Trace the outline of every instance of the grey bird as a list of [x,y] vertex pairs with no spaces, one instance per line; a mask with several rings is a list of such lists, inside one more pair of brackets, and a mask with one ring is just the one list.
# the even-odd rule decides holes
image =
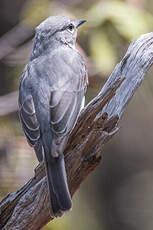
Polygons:
[[35,150],[39,162],[44,160],[45,164],[51,207],[55,216],[71,209],[72,205],[71,199],[68,187],[63,152],[68,137],[76,122],[82,106],[88,82],[87,70],[83,59],[80,53],[75,47],[78,27],[86,21],[84,20],[75,20],[68,17],[59,15],[60,16],[51,16],[40,24],[36,29],[33,48],[31,56],[21,76],[19,91],[19,115],[23,130],[28,142]]

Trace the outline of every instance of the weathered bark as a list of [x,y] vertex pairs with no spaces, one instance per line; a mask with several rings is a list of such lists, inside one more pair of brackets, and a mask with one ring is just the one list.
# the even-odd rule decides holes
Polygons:
[[[141,83],[147,71],[153,62],[153,33],[152,33],[141,36],[136,42],[132,42],[126,54],[120,63],[116,67],[106,83],[97,97],[94,98],[85,108],[80,115],[79,119],[76,126],[72,132],[65,150],[65,160],[69,187],[72,196],[89,173],[100,163],[102,147],[118,130],[117,126],[127,104],[132,97],[137,88]],[[0,202],[0,229],[4,230],[14,230],[18,229],[22,230],[26,229],[31,230],[39,229],[52,219],[49,214],[49,207],[47,185],[44,168],[43,164],[35,168],[35,176],[17,192],[8,195]]]

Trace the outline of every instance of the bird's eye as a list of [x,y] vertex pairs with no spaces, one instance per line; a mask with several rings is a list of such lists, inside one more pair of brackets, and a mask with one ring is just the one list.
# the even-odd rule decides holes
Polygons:
[[73,32],[75,27],[74,26],[72,23],[68,25],[68,30],[72,33]]

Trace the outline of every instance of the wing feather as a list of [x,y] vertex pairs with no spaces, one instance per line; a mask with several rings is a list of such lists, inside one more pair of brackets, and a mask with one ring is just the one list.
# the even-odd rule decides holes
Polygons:
[[[50,109],[50,115],[51,125],[53,132],[57,135],[67,135],[71,130],[75,124],[76,121],[80,111],[81,106],[84,93],[81,91],[74,93],[75,92],[70,92],[64,91],[66,92],[62,93],[58,104],[55,104],[57,105],[53,107],[51,104]],[[56,97],[56,91],[58,96],[59,96],[59,92],[55,90],[53,96]]]
[[23,103],[20,107],[19,113],[21,122],[22,124],[23,130],[27,138],[28,142],[31,146],[35,146],[36,142],[39,140],[40,136],[40,129],[38,121],[36,115],[33,99],[31,95],[27,96]]
[[[60,58],[58,60],[54,59],[53,62],[56,67],[57,63],[62,67],[61,71],[65,70],[65,73],[61,74],[61,72],[57,72],[56,79],[56,83],[55,81],[54,86],[51,91],[50,106],[50,120],[52,131],[54,132],[55,136],[64,136],[68,134],[72,129],[74,126],[76,122],[81,109],[82,102],[87,88],[88,80],[86,68],[83,60],[79,53],[72,54],[73,58],[73,66],[71,62],[70,64],[70,60],[65,54]],[[60,60],[61,64],[56,61]],[[58,68],[56,69],[59,69],[59,65]]]

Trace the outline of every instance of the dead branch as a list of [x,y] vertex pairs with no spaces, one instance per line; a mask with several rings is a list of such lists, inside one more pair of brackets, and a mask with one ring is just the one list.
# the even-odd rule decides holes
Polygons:
[[[103,145],[110,140],[113,135],[118,131],[117,124],[123,113],[127,104],[132,97],[137,88],[141,83],[147,71],[153,62],[153,32],[140,37],[136,42],[132,42],[127,52],[122,60],[115,68],[113,72],[99,94],[87,105],[80,115],[78,122],[71,134],[65,150],[65,160],[69,187],[72,196],[89,173],[94,170],[96,166],[100,163],[101,157],[101,153]],[[54,218],[53,213],[51,218],[49,214],[49,207],[47,185],[44,168],[43,164],[35,168],[35,176],[16,192],[8,195],[0,202],[0,229],[5,230],[14,230],[18,229],[23,230],[34,230],[39,229],[52,219]]]

